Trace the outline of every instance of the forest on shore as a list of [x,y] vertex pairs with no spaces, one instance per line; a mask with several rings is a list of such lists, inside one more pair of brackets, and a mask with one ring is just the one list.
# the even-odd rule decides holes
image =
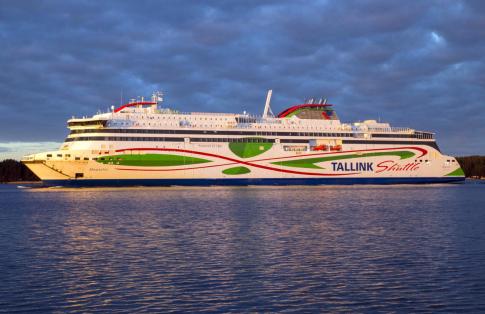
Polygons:
[[463,157],[456,157],[456,158],[464,172],[466,177],[471,178],[485,179],[485,156],[467,156]]
[[[0,182],[6,182],[29,181],[39,181],[39,178],[34,174],[24,165],[20,162],[15,160],[7,159],[0,162]],[[485,179],[485,156],[467,156],[465,157],[456,157],[461,166],[467,178],[478,178]]]
[[40,179],[28,169],[25,165],[18,161],[11,159],[7,159],[0,162],[0,182],[5,183],[5,182],[28,181],[39,181]]

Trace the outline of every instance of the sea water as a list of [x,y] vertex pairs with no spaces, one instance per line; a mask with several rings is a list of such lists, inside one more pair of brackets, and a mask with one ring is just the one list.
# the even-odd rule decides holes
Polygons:
[[431,312],[485,312],[485,184],[480,184],[445,185],[278,187],[192,187],[104,189],[20,189],[11,185],[0,186],[0,312],[160,312]]

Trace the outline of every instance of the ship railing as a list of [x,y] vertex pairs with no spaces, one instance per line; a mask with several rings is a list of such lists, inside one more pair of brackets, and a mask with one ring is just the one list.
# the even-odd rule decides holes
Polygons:
[[[431,132],[421,131],[417,131],[413,129],[409,128],[401,127],[388,127],[384,128],[368,127],[352,127],[352,131],[357,133],[364,132],[378,133],[401,134],[412,134],[414,138],[421,139],[435,139],[435,134]],[[349,128],[344,128],[347,129]]]
[[200,112],[180,112],[180,114],[189,115],[193,115],[216,116],[233,116],[236,114],[228,113],[218,113]]
[[170,109],[169,109],[162,108],[157,110],[153,113],[160,114],[164,114],[183,115],[193,115],[212,116],[233,116],[236,114],[226,113],[220,113],[200,112],[187,112]]
[[435,137],[435,133],[422,131],[415,131],[415,134],[416,138],[421,139],[434,139]]
[[238,124],[245,124],[249,125],[258,124],[282,124],[282,121],[280,120],[273,119],[271,120],[266,118],[266,119],[259,118],[241,117],[236,117],[236,120]]
[[416,131],[414,129],[403,127],[388,127],[384,128],[368,127],[367,130],[371,132],[393,133],[401,133],[412,134]]

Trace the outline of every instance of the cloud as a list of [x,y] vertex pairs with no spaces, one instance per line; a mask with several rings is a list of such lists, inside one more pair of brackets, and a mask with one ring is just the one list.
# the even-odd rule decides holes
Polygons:
[[0,52],[0,141],[60,141],[68,133],[64,122],[71,116],[91,115],[100,109],[119,104],[121,92],[124,100],[141,95],[149,96],[153,90],[165,90],[167,105],[183,111],[224,111],[261,113],[266,90],[272,88],[274,92],[272,107],[277,112],[306,98],[324,96],[335,104],[341,118],[346,121],[381,117],[394,125],[436,131],[444,151],[456,154],[485,153],[485,141],[480,134],[485,134],[485,112],[482,104],[485,82],[485,23],[482,17],[485,9],[482,1],[445,1],[407,2],[381,0],[377,1],[309,1],[304,3],[293,1],[162,1],[89,1],[85,2],[45,1],[20,1],[3,3],[0,13],[0,40],[5,43]]

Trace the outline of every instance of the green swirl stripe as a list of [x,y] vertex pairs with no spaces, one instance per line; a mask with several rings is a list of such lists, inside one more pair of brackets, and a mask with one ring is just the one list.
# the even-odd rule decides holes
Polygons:
[[97,162],[104,164],[110,164],[128,166],[155,167],[178,166],[197,164],[212,162],[209,160],[186,156],[177,155],[169,154],[123,154],[119,155],[98,157]]
[[285,161],[273,162],[272,164],[288,167],[306,168],[319,169],[324,169],[316,164],[317,163],[329,161],[349,159],[357,158],[361,158],[381,156],[398,156],[402,159],[406,159],[415,156],[415,153],[408,151],[394,151],[392,152],[380,152],[357,154],[341,155],[333,156],[312,158],[298,159],[289,160]]

